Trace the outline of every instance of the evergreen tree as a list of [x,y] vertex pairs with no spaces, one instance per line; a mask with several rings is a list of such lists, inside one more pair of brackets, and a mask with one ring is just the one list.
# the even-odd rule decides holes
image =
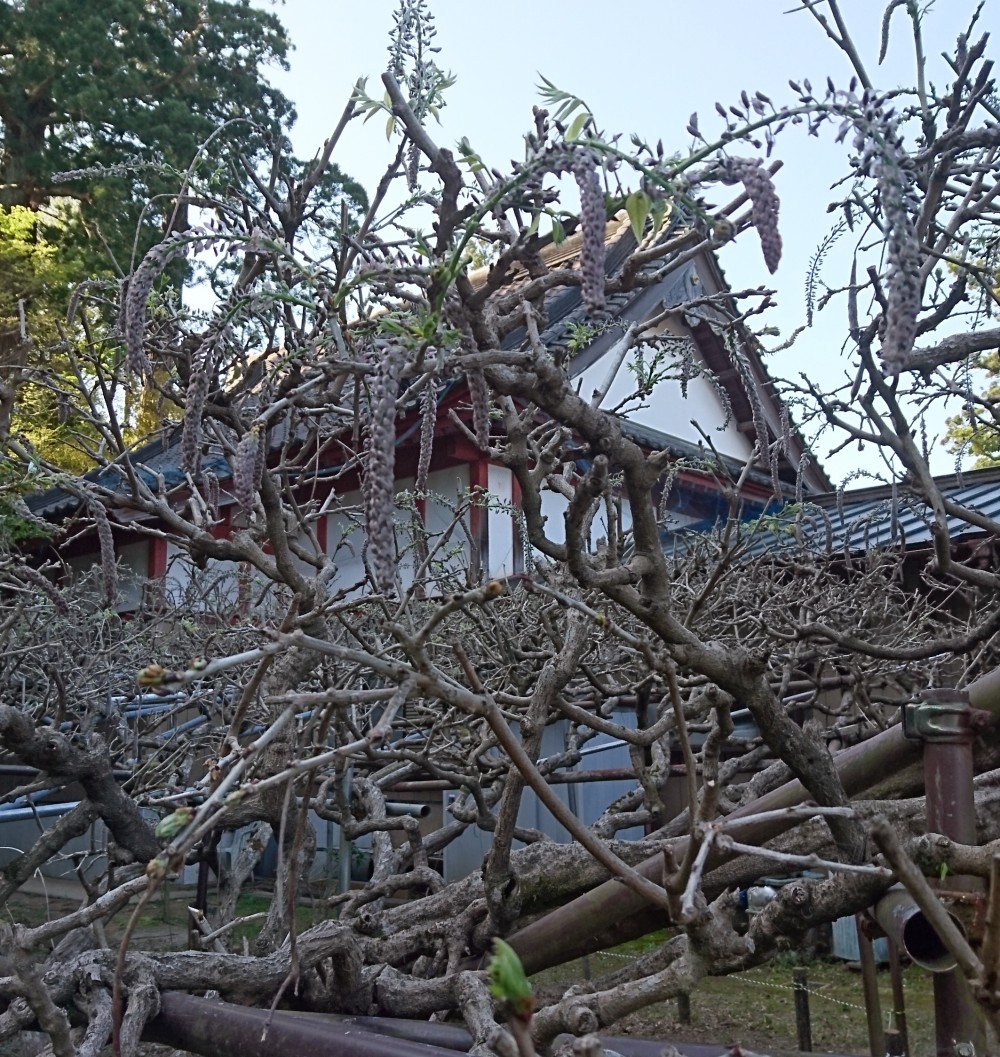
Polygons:
[[[0,224],[9,244],[0,257],[1,384],[11,391],[6,399],[0,391],[0,437],[9,425],[12,390],[31,376],[36,384],[21,398],[19,428],[57,464],[81,470],[80,438],[59,402],[57,378],[68,370],[67,352],[76,349],[72,325],[57,335],[53,319],[64,317],[72,289],[82,281],[126,277],[147,249],[172,231],[187,228],[189,207],[210,206],[217,193],[252,187],[252,168],[283,154],[285,171],[301,172],[304,167],[290,159],[283,131],[295,119],[292,104],[266,80],[268,66],[284,66],[290,43],[278,18],[244,0],[0,0]],[[94,306],[104,306],[97,332],[88,333],[79,345],[94,362],[84,370],[96,378],[103,368],[93,357],[114,356],[116,345],[103,339],[116,314],[114,286],[86,300],[94,326]],[[331,164],[320,179],[317,197],[333,203],[345,198],[352,207],[365,200],[363,190]],[[177,287],[186,275],[184,262],[176,262],[163,281]],[[59,256],[59,277],[52,277],[52,254]]]
[[207,168],[218,162],[229,138],[251,156],[268,131],[274,135],[295,116],[291,104],[263,76],[267,65],[284,63],[289,43],[277,17],[237,0],[1,0],[0,19],[0,205],[20,205],[37,210],[57,199],[74,200],[80,228],[99,249],[102,239],[127,272],[135,229],[141,218],[147,244],[174,218],[178,182],[176,173],[185,171],[209,136],[232,119],[243,119],[210,142],[202,154]]

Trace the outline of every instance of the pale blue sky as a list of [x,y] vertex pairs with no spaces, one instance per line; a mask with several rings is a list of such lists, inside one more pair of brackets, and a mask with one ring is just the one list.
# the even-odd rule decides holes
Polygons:
[[[687,117],[696,110],[706,135],[720,127],[713,103],[736,102],[741,90],[761,90],[778,102],[791,100],[787,79],[808,77],[818,89],[828,76],[845,88],[852,71],[807,11],[788,12],[799,0],[652,0],[646,3],[617,4],[594,0],[510,0],[490,5],[462,0],[429,0],[438,27],[439,65],[458,76],[434,137],[449,147],[465,134],[487,162],[502,168],[523,154],[522,135],[530,124],[539,73],[587,101],[604,131],[640,134],[652,143],[661,137],[668,151],[688,146]],[[372,94],[379,94],[395,0],[287,0],[274,6],[295,45],[289,73],[274,71],[273,80],[295,103],[300,116],[292,138],[299,156],[312,156],[335,125],[357,78],[367,76]],[[817,139],[791,128],[780,138],[774,154],[786,164],[775,180],[782,200],[781,229],[786,250],[776,276],[767,275],[753,231],[721,256],[729,281],[736,288],[767,283],[777,289],[780,308],[770,321],[787,333],[804,320],[803,287],[808,261],[831,223],[825,211],[829,185],[846,171],[844,148],[833,145],[831,132]],[[883,0],[842,0],[841,5],[874,83],[884,89],[912,83],[912,47],[903,10],[897,10],[887,62],[879,69],[877,56]],[[844,327],[842,311],[836,306],[821,314],[806,341],[772,363],[772,373],[807,371],[819,377],[835,377]],[[353,123],[335,157],[341,167],[372,189],[389,157],[382,119]],[[936,58],[966,25],[974,4],[970,0],[938,0],[924,17],[925,50]],[[979,29],[1000,30],[1000,0],[987,0]],[[850,472],[859,456],[854,452],[825,465],[836,479]],[[931,80],[947,81],[943,60],[933,59]],[[948,473],[954,460],[942,449],[934,470]],[[846,272],[829,271],[830,283],[846,281]]]

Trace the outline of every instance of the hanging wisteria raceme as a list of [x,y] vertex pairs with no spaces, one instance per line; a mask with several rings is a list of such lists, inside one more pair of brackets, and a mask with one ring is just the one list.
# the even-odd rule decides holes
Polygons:
[[873,176],[878,184],[886,246],[887,270],[886,274],[887,304],[881,355],[887,373],[896,374],[907,365],[917,333],[917,319],[921,305],[920,273],[921,267],[920,243],[914,219],[919,209],[911,162],[904,150],[897,119],[891,110],[886,111],[881,98],[862,98],[862,115],[855,119],[856,132],[853,146],[858,152],[856,164],[860,174]]
[[772,275],[777,269],[782,255],[782,241],[778,226],[780,201],[774,187],[771,175],[759,159],[743,158],[725,158],[719,162],[717,171],[722,182],[729,184],[742,183],[751,202],[751,219],[757,231],[765,263]]
[[265,428],[261,427],[258,432],[258,440],[252,480],[254,489],[259,490],[262,486],[266,464],[267,450],[267,432]]
[[581,240],[580,265],[583,298],[591,312],[602,311],[605,306],[605,254],[606,206],[596,156],[590,151],[576,151],[572,166],[572,172],[579,188],[581,204],[580,209]]
[[430,381],[421,394],[421,420],[420,443],[417,471],[415,481],[415,489],[418,494],[426,493],[433,450],[434,433],[437,414],[437,404],[434,384]]
[[467,377],[471,398],[473,421],[473,427],[477,443],[484,452],[489,446],[490,423],[489,414],[490,393],[482,370],[468,370]]
[[212,338],[197,350],[193,357],[183,420],[181,450],[182,470],[196,476],[200,467],[202,418],[209,387],[209,367],[208,360],[211,352]]
[[395,583],[394,493],[396,428],[396,401],[405,358],[402,349],[392,343],[379,347],[380,361],[372,386],[371,418],[366,431],[367,449],[364,483],[365,517],[369,561],[376,587],[383,592],[391,592]]
[[114,604],[118,593],[118,578],[112,529],[104,506],[94,499],[90,504],[100,549],[100,563],[104,602],[109,607]]
[[261,431],[259,426],[254,426],[244,434],[237,445],[233,459],[232,478],[234,496],[242,509],[249,511],[254,508],[256,491],[255,482],[260,451]]
[[157,279],[171,263],[185,253],[190,241],[186,234],[170,237],[148,251],[124,289],[124,336],[126,348],[126,363],[129,371],[140,377],[148,377],[151,369],[144,347],[145,328],[149,296]]

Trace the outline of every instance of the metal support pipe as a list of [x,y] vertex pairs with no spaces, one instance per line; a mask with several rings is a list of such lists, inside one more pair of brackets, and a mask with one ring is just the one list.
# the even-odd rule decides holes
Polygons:
[[1000,666],[977,679],[966,688],[966,692],[970,708],[988,711],[996,715],[1000,715]]
[[[635,769],[630,767],[558,772],[544,776],[547,783],[551,785],[568,785],[617,781],[635,781],[636,777]],[[395,783],[386,790],[387,793],[407,793],[419,791],[456,791],[460,788],[456,783],[446,779],[422,779],[420,780],[402,781]],[[682,765],[670,765],[668,772],[668,777],[685,777],[687,773],[686,766]]]
[[877,972],[872,943],[864,928],[864,921],[861,913],[855,916],[864,999],[869,1040],[869,1049],[871,1057],[884,1057],[884,1039],[882,1025],[880,996],[878,987]]
[[898,946],[890,939],[888,944],[889,950],[889,962],[893,1001],[893,1016],[895,1039],[898,1043],[897,1050],[900,1057],[910,1057],[910,1051],[907,1028],[905,1006],[905,995],[901,965]]
[[38,817],[47,817],[65,814],[79,806],[79,802],[63,802],[52,804],[39,804],[33,807],[0,809],[0,824],[12,822],[32,820]]
[[[957,962],[907,891],[901,885],[890,890],[873,908],[875,919],[894,945],[902,949],[914,963],[935,974],[948,972],[954,969]],[[954,918],[956,926],[963,930],[960,921]]]
[[143,1038],[209,1057],[272,1057],[283,1054],[309,1055],[313,1057],[455,1057],[455,1051],[424,1043],[416,1043],[373,1033],[346,1022],[320,1024],[312,1020],[220,1002],[215,1002],[175,992],[161,994],[159,1014],[148,1023]]
[[[641,898],[616,881],[607,881],[506,937],[521,958],[528,972],[535,972],[593,951],[642,936],[662,926],[662,911],[646,906]],[[834,762],[847,796],[855,796],[881,780],[904,769],[921,758],[920,745],[906,738],[896,725],[866,741],[834,754]],[[796,779],[731,813],[727,821],[735,821],[738,817],[801,803],[810,795]],[[971,706],[1000,716],[1000,667],[972,683],[966,691]],[[762,843],[791,826],[790,822],[754,826],[741,832],[741,841]],[[662,877],[662,858],[657,854],[636,867],[647,879],[659,881]],[[674,843],[675,856],[682,859],[688,841],[682,837]]]
[[[973,781],[974,777],[972,717],[970,705],[973,701],[995,713],[1000,711],[1000,675],[994,671],[963,691],[940,689],[928,691],[922,700],[907,704],[904,710],[904,734],[923,743],[927,828],[929,832],[938,832],[961,844],[977,844]],[[983,1053],[985,1046],[985,1026],[982,1014],[962,973],[956,968],[948,972],[936,974],[933,979],[934,993],[936,1050],[938,1057],[952,1057],[961,1048],[971,1047],[974,1053]],[[977,878],[948,876],[948,888],[961,891],[982,891],[982,882]]]
[[[339,894],[350,892],[351,882],[351,867],[352,843],[341,826],[340,833],[340,841],[338,854],[339,874]],[[347,765],[341,778],[341,787],[345,801],[349,802],[351,793],[353,774],[353,765]]]
[[798,967],[793,970],[794,1001],[798,1047],[801,1052],[811,1052],[813,1048],[812,1042],[807,973],[806,968]]
[[[651,932],[663,926],[663,911],[648,904],[640,896],[615,881],[606,881],[507,937],[530,974]],[[877,782],[919,760],[921,748],[905,738],[899,726],[894,726],[870,739],[835,754],[834,762],[847,796],[855,796]],[[735,823],[741,817],[796,805],[809,798],[809,793],[796,778],[727,815],[727,823]],[[739,840],[749,843],[763,843],[791,827],[795,819],[753,822],[739,829]],[[653,856],[635,867],[648,880],[662,882],[662,855]],[[682,859],[688,844],[686,836],[672,842],[676,858]],[[716,865],[725,859],[713,854],[709,865]]]
[[431,811],[431,807],[430,803],[402,802],[385,801],[386,816],[402,816],[406,815],[421,818],[429,817]]

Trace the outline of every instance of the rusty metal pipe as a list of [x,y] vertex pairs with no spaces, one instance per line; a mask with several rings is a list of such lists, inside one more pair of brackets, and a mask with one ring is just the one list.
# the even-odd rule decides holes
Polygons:
[[987,711],[1000,716],[1000,666],[981,676],[972,683],[968,685],[967,689],[969,704],[973,708]]
[[159,1014],[148,1024],[143,1036],[148,1041],[156,1041],[208,1057],[270,1057],[293,1054],[311,1057],[455,1057],[455,1050],[374,1033],[347,1022],[321,1024],[313,1020],[220,1002],[215,1002],[175,992],[161,994]]
[[[901,886],[892,889],[875,904],[873,911],[877,922],[895,944],[907,954],[914,963],[934,973],[946,972],[956,967],[957,962],[907,891]],[[952,917],[956,925],[964,933],[964,929],[958,919]]]
[[[601,884],[506,937],[521,958],[527,972],[533,973],[649,933],[664,926],[664,914],[615,879]],[[920,759],[921,745],[906,739],[900,726],[894,726],[859,744],[837,753],[833,759],[847,796],[854,796],[881,780]],[[809,798],[809,793],[796,778],[727,815],[728,823],[735,823],[741,816],[797,805]],[[748,824],[739,830],[740,840],[749,843],[763,843],[796,824],[795,818]],[[635,867],[649,880],[662,881],[662,856],[656,855]],[[687,837],[680,837],[672,844],[678,860],[682,858],[687,846]],[[710,860],[711,866],[725,860],[721,855]]]

